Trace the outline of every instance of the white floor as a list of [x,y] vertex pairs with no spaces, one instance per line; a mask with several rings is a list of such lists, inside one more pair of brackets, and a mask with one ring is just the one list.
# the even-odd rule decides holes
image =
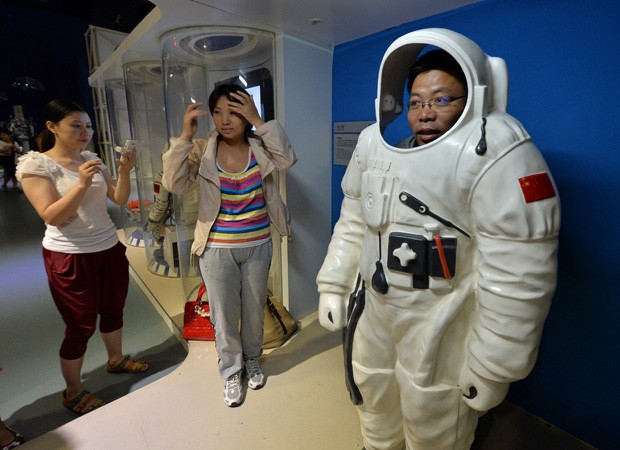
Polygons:
[[[210,342],[190,342],[188,354],[186,342],[180,339],[184,298],[181,280],[152,275],[146,268],[144,248],[128,247],[127,252],[134,271],[125,312],[124,345],[126,352],[149,361],[152,366],[145,375],[109,375],[103,369],[105,351],[99,339],[91,339],[86,356],[83,375],[87,387],[110,403],[104,407],[78,419],[62,406],[60,400],[64,385],[57,362],[58,345],[62,338],[63,325],[49,294],[40,251],[43,225],[22,194],[0,193],[0,393],[0,413],[5,422],[22,433],[29,441],[20,448],[48,450],[148,449],[281,450],[359,450],[362,446],[357,415],[348,398],[344,384],[340,333],[329,333],[321,327],[314,316],[301,319],[301,331],[283,347],[271,351],[263,357],[263,366],[268,378],[263,390],[247,392],[246,402],[238,408],[225,407],[222,397],[223,382],[218,375],[214,345]],[[507,401],[481,418],[472,450],[595,450],[591,447]]]
[[[282,348],[272,350],[261,359],[267,378],[266,386],[259,391],[247,390],[245,402],[238,408],[229,408],[223,402],[223,383],[217,369],[217,356],[212,342],[190,341],[188,358],[169,374],[105,406],[26,443],[25,449],[55,449],[88,450],[121,448],[126,449],[257,449],[284,450],[297,449],[320,450],[362,449],[362,443],[357,415],[344,386],[340,333],[329,333],[319,325],[315,316],[301,320],[301,331]],[[129,247],[128,254],[136,277],[177,335],[181,326],[183,302],[176,294],[178,280],[159,277],[143,270],[141,260],[144,250]]]
[[[58,353],[65,327],[51,297],[40,248],[45,227],[23,193],[0,192],[0,416],[6,424],[21,432],[27,440],[32,440],[73,420],[77,417],[61,405],[61,398],[65,384],[60,372]],[[152,365],[146,373],[137,375],[110,375],[104,369],[107,355],[102,341],[97,334],[90,340],[85,357],[82,375],[86,387],[109,403],[160,378],[178,366],[187,356],[187,352],[135,281],[131,279],[124,313],[123,346],[126,353],[149,361]]]

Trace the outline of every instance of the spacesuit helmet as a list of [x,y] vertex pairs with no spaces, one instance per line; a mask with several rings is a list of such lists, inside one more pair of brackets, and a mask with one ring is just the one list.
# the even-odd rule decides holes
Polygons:
[[434,50],[445,50],[459,65],[465,80],[467,97],[463,112],[451,129],[435,140],[425,145],[436,145],[460,127],[477,119],[483,119],[492,110],[506,111],[508,91],[508,75],[504,59],[489,56],[483,52],[478,45],[465,36],[447,29],[431,28],[415,31],[400,37],[391,44],[384,55],[379,72],[377,97],[375,107],[377,120],[380,125],[382,139],[388,147],[403,146],[398,143],[411,134],[411,129],[407,121],[407,110],[410,94],[407,81],[412,67],[418,58]]

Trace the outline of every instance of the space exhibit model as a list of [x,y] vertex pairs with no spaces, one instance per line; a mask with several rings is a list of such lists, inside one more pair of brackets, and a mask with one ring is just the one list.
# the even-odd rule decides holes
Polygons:
[[[423,29],[399,37],[387,50],[380,66],[376,107],[377,122],[363,130],[341,183],[345,198],[318,280],[320,324],[332,332],[345,328],[344,341],[346,385],[358,411],[366,450],[403,448],[419,450],[469,449],[473,441],[479,415],[503,402],[511,382],[527,377],[535,363],[543,326],[556,285],[560,202],[555,184],[546,163],[524,127],[507,113],[508,77],[505,60],[487,55],[466,36],[444,29]],[[386,142],[385,129],[404,108],[400,103],[410,67],[422,52],[430,49],[445,49],[462,68],[468,86],[463,113],[449,130],[432,142],[401,149]],[[425,97],[422,107],[433,106]]]

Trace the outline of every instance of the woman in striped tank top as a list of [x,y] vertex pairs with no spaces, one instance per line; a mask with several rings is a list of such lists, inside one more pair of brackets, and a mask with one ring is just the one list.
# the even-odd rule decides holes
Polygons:
[[206,140],[194,139],[198,126],[198,119],[209,114],[201,108],[202,102],[190,105],[184,115],[182,132],[178,139],[172,139],[170,148],[163,156],[164,169],[162,184],[170,192],[180,194],[188,191],[197,179],[199,183],[200,202],[192,252],[199,256],[199,266],[208,293],[220,374],[225,381],[224,400],[229,407],[239,406],[244,400],[242,379],[245,372],[250,389],[260,389],[265,383],[265,377],[258,360],[262,352],[264,306],[267,296],[267,284],[272,255],[271,224],[283,236],[291,236],[287,210],[279,194],[274,175],[278,171],[284,172],[296,162],[297,157],[283,129],[277,121],[263,122],[251,96],[238,85],[220,85],[210,95],[208,105],[215,127]]

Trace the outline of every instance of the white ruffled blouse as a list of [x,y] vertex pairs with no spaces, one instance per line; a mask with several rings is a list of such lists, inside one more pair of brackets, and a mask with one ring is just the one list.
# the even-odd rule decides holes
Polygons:
[[[102,174],[98,173],[93,178],[92,183],[77,209],[76,214],[64,224],[59,226],[46,225],[46,231],[43,240],[43,247],[49,250],[65,253],[89,253],[101,251],[111,248],[118,242],[116,228],[107,210],[107,185]],[[66,169],[44,154],[34,151],[30,151],[19,158],[16,173],[17,178],[21,181],[24,174],[28,174],[47,178],[51,181],[60,197],[66,195],[79,180],[79,173]],[[80,154],[88,161],[99,157],[91,151],[84,151]]]

